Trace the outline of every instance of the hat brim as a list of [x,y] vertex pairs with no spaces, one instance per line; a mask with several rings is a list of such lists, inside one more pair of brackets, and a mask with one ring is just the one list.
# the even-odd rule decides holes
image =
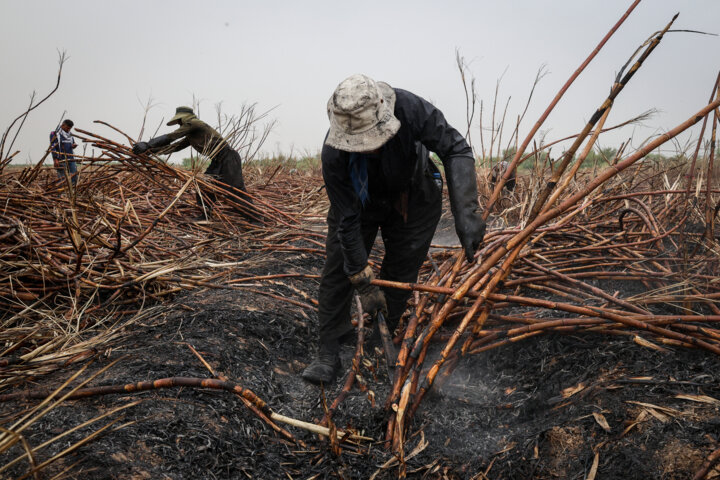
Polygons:
[[166,125],[169,126],[180,123],[181,120],[186,120],[184,119],[196,116],[194,114],[184,113],[181,113],[174,115]]
[[377,82],[383,96],[384,101],[381,113],[382,120],[368,130],[354,134],[350,134],[343,131],[331,121],[329,132],[325,144],[342,151],[351,152],[367,152],[375,150],[381,147],[397,133],[401,125],[399,120],[394,115],[394,110],[396,95],[393,89],[387,83],[381,82]]

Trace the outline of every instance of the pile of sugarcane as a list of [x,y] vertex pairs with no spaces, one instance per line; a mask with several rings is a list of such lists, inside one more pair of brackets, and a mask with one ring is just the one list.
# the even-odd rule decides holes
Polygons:
[[[683,123],[652,140],[636,151],[625,155],[621,149],[606,169],[590,177],[579,169],[596,142],[616,98],[671,27],[674,20],[648,40],[635,61],[619,74],[609,95],[561,158],[556,161],[544,185],[524,197],[528,203],[518,228],[491,231],[474,262],[468,264],[461,253],[440,252],[441,261],[421,285],[375,280],[376,285],[415,291],[415,309],[400,333],[400,349],[394,370],[392,390],[385,402],[388,417],[385,444],[394,451],[404,477],[404,443],[412,424],[412,418],[433,385],[449,374],[463,355],[476,354],[548,332],[562,332],[625,335],[644,347],[663,350],[670,346],[698,348],[720,355],[720,329],[714,326],[720,319],[720,276],[720,245],[713,226],[720,206],[713,159],[720,95],[716,81],[708,104]],[[700,121],[704,124],[691,162],[671,167],[656,168],[644,161],[649,153]],[[635,2],[576,73],[571,77],[520,146],[502,180],[495,187],[485,207],[486,219],[503,193],[503,185],[517,166],[538,154],[538,150],[527,153],[529,142],[564,92],[639,2]],[[700,162],[698,158],[708,123],[711,137],[709,151]],[[608,290],[613,281],[624,291]],[[633,285],[638,293],[626,292]],[[353,360],[355,371],[360,363]],[[353,385],[347,381],[345,391]]]
[[[133,154],[129,147],[83,130],[77,136],[101,151],[99,155],[77,159],[83,164],[76,184],[57,175],[54,168],[39,164],[19,170],[0,172],[0,335],[1,389],[23,380],[19,372],[46,373],[71,359],[80,360],[93,354],[94,348],[116,337],[122,323],[151,315],[155,307],[179,291],[205,287],[215,287],[281,249],[292,249],[303,236],[324,236],[299,230],[294,216],[278,209],[289,203],[270,171],[261,175],[250,168],[253,207],[263,218],[251,222],[245,214],[246,199],[227,192],[207,176],[166,163],[157,157]],[[315,215],[320,206],[317,186],[297,181],[293,187],[296,198],[305,198],[302,210],[295,209],[300,216]],[[309,238],[309,245],[318,250],[319,241]],[[216,205],[207,197],[208,192],[217,194]]]
[[[642,178],[648,171],[641,166],[630,169],[627,181],[621,177],[590,198],[585,197],[553,222],[540,225],[531,233],[532,223],[523,228],[494,231],[490,233],[476,263],[468,264],[458,255],[439,254],[437,269],[430,270],[428,281],[422,284],[402,284],[379,280],[377,284],[419,292],[413,313],[404,332],[394,380],[394,388],[386,404],[399,406],[398,414],[390,420],[388,438],[401,443],[397,422],[412,415],[442,370],[447,374],[462,355],[476,354],[548,332],[617,334],[626,335],[643,346],[665,351],[665,345],[701,348],[720,355],[720,330],[707,325],[720,321],[720,283],[717,272],[720,261],[720,246],[715,239],[708,239],[696,197],[683,189],[660,188],[644,191],[633,189],[633,179]],[[430,345],[439,341],[442,348],[441,356],[429,365],[424,361]],[[615,292],[607,288],[616,284]]]
[[[607,101],[599,109],[555,167],[545,187],[537,192],[524,224],[514,231],[492,232],[475,264],[466,265],[459,254],[443,263],[425,286],[401,286],[423,292],[404,335],[392,391],[386,403],[390,413],[386,438],[400,456],[410,420],[434,382],[447,373],[462,355],[478,353],[547,332],[587,332],[626,335],[643,345],[662,350],[664,345],[700,348],[720,355],[720,330],[712,325],[720,320],[720,309],[715,305],[720,297],[720,246],[712,228],[718,208],[713,172],[714,145],[720,99],[715,84],[709,104],[684,123],[623,158],[619,156],[608,169],[578,185],[576,172],[601,130],[615,98],[670,28],[670,24],[653,38],[634,65],[616,82]],[[701,145],[699,140],[692,163],[681,170],[685,176],[671,180],[661,171],[651,171],[639,161],[653,150],[697,122],[710,118],[712,126],[712,146],[706,160],[703,182],[696,178],[695,160]],[[595,284],[609,280],[643,284],[645,292],[634,296],[600,289]],[[427,348],[441,329],[449,332],[438,359],[426,366]],[[502,181],[488,202],[486,215],[501,192]],[[520,162],[525,148],[519,149],[512,166]]]

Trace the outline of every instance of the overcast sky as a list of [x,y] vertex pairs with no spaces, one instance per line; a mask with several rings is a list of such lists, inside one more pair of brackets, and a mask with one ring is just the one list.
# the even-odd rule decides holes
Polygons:
[[[2,64],[0,132],[24,109],[32,91],[44,96],[55,84],[58,50],[68,54],[58,92],[30,115],[16,143],[21,163],[39,159],[46,149],[48,134],[65,114],[78,127],[116,138],[106,127],[91,123],[95,120],[107,121],[134,137],[139,133],[147,99],[154,99],[148,118],[151,132],[163,121],[159,134],[172,130],[164,125],[177,107],[200,99],[200,117],[213,125],[215,104],[222,102],[224,113],[238,113],[243,103],[257,103],[259,112],[276,107],[270,114],[278,122],[264,148],[269,152],[316,153],[328,127],[325,104],[338,82],[354,73],[363,73],[420,95],[436,104],[457,129],[466,131],[464,93],[455,60],[456,49],[468,62],[486,111],[485,126],[490,124],[489,112],[498,78],[501,103],[511,96],[507,117],[514,120],[524,107],[536,72],[544,64],[548,74],[541,81],[520,132],[523,137],[565,81],[630,5],[630,0],[402,1],[204,1],[5,0],[0,2],[0,57]],[[632,136],[634,145],[683,121],[706,104],[720,65],[720,37],[685,33],[669,33],[617,101],[607,125],[618,123],[652,108],[659,112],[640,127],[629,127],[600,142],[611,147]],[[720,0],[644,0],[575,84],[544,125],[548,141],[579,131],[607,95],[617,72],[638,46],[679,12],[674,28],[720,33]],[[471,133],[474,144],[480,143],[477,123]]]

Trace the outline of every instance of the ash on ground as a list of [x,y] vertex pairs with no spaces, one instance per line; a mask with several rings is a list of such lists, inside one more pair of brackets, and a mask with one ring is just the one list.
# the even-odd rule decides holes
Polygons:
[[[429,445],[407,461],[408,478],[585,479],[597,458],[597,479],[686,479],[696,471],[720,438],[719,404],[688,400],[696,394],[720,399],[720,359],[700,350],[678,349],[660,352],[645,347],[622,335],[544,335],[461,359],[452,375],[436,385],[417,411],[407,443],[408,454],[424,440]],[[286,441],[248,410],[238,397],[227,392],[184,388],[90,398],[65,403],[24,432],[30,445],[36,445],[99,414],[139,399],[143,402],[125,411],[125,417],[102,435],[46,469],[47,477],[75,464],[70,477],[92,479],[370,478],[397,478],[397,467],[379,468],[393,457],[383,445],[387,416],[382,406],[390,388],[382,352],[369,347],[361,371],[362,380],[332,418],[338,428],[355,430],[376,440],[356,446],[343,445],[339,456],[324,439],[293,427],[287,427],[306,447]],[[166,312],[146,325],[135,325],[125,341],[91,366],[95,371],[117,359],[121,361],[93,381],[92,385],[120,384],[178,376],[210,378],[210,373],[188,347],[193,346],[215,370],[256,393],[277,413],[307,421],[323,418],[323,397],[330,403],[341,389],[341,379],[326,392],[301,380],[300,374],[315,352],[316,313],[266,296],[240,291],[202,291],[179,296]],[[303,254],[279,258],[268,271],[318,273],[318,259]],[[274,294],[294,296],[301,290],[314,297],[318,288],[316,279],[276,285]],[[81,431],[68,436],[65,444],[52,446],[58,451],[88,434]],[[343,347],[343,367],[348,370],[355,346]],[[71,372],[55,373],[53,382],[62,382]],[[12,473],[17,476],[28,470],[19,464]]]

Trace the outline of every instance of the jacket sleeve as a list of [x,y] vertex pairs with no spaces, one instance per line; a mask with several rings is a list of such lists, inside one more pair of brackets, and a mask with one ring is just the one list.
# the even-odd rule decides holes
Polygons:
[[[180,126],[175,130],[167,134],[162,135],[149,140],[152,152],[162,154],[168,154],[179,151],[189,146],[191,141],[187,138],[197,127],[193,122],[187,122]],[[153,146],[153,142],[158,141],[158,146]]]
[[50,149],[52,158],[56,161],[61,159],[60,155],[60,151],[58,138],[56,130],[50,133]]
[[426,100],[414,94],[397,88],[398,106],[401,106],[403,116],[406,117],[406,121],[411,130],[413,137],[439,156],[444,165],[456,159],[468,159],[474,163],[474,157],[471,148],[461,133],[448,124],[442,112]]
[[[446,177],[452,212],[456,217],[461,210],[478,210],[477,197],[477,187],[475,178],[465,178],[464,172],[474,172],[475,160],[471,148],[461,133],[449,125],[441,111],[424,99],[407,91],[396,89],[397,101],[403,116],[407,117],[406,121],[411,130],[413,136],[431,151],[436,153],[442,161],[446,171]],[[452,170],[463,173],[463,175],[449,175]]]
[[337,233],[344,258],[344,271],[347,276],[352,275],[360,271],[367,265],[368,255],[364,245],[361,227],[361,202],[353,188],[350,178],[348,164],[349,156],[334,148],[324,145],[321,154],[322,171],[328,197],[330,201],[332,214],[337,224]]
[[179,151],[184,149],[190,146],[190,141],[186,138],[181,139],[181,140],[171,144],[163,149],[163,153],[167,153],[167,154]]
[[173,131],[165,135],[172,141],[170,142],[175,141],[188,135],[192,131],[194,127],[192,123],[188,122],[183,124]]

